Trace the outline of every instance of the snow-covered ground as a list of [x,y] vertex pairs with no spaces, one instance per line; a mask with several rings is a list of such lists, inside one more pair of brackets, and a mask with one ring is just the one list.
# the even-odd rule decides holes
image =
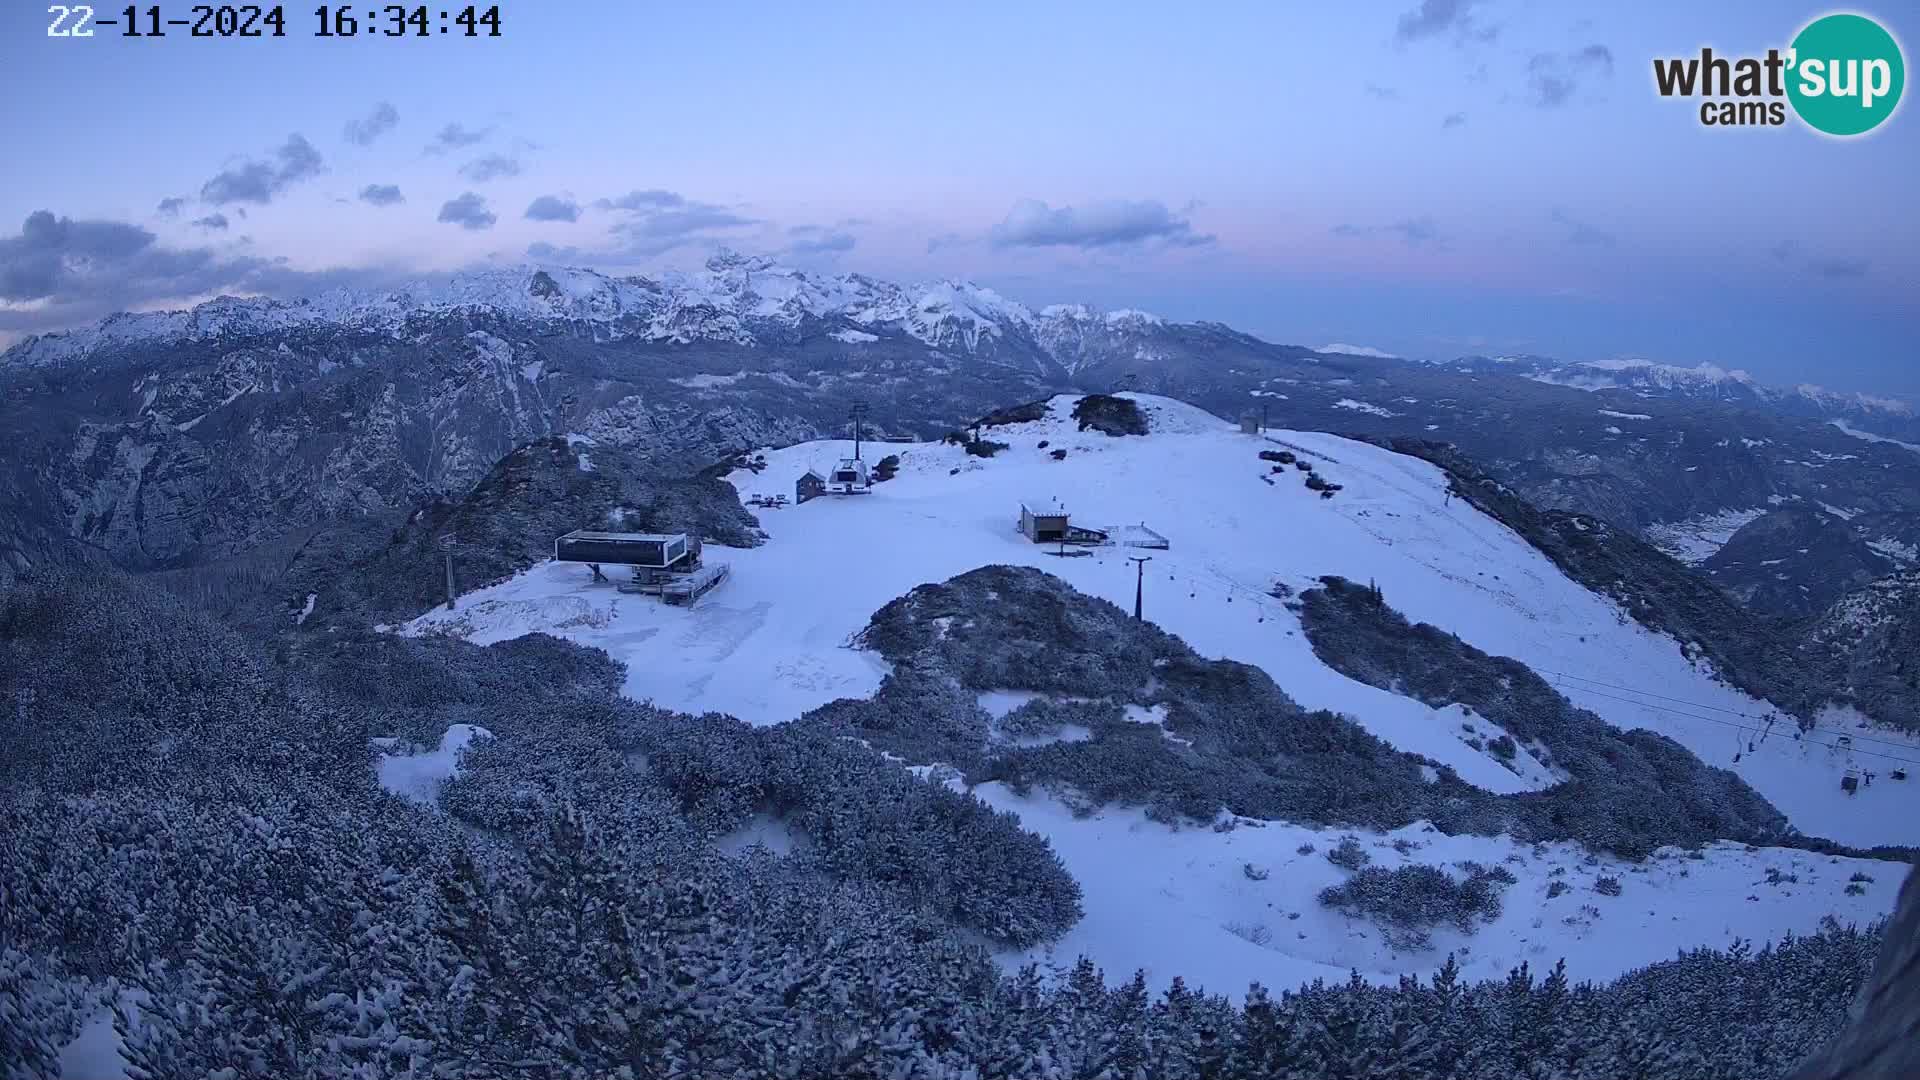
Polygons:
[[[1271,432],[1344,489],[1321,500],[1292,468],[1276,475],[1256,454],[1272,444],[1179,402],[1139,395],[1155,434],[1120,438],[1074,430],[1069,396],[1055,399],[1050,419],[992,429],[1010,448],[983,460],[945,443],[883,448],[901,458],[897,477],[865,495],[823,498],[759,515],[771,542],[748,551],[709,548],[709,559],[732,563],[731,580],[688,610],[618,593],[579,566],[548,563],[413,621],[402,632],[453,632],[483,643],[541,630],[606,649],[629,664],[628,694],[679,710],[721,710],[758,724],[779,723],[835,698],[871,694],[886,669],[877,656],[847,646],[875,610],[910,589],[992,563],[1034,565],[1124,607],[1134,600],[1133,548],[1100,548],[1089,558],[1058,558],[1016,532],[1021,497],[1056,496],[1079,522],[1139,521],[1172,540],[1146,567],[1145,614],[1204,654],[1259,665],[1303,706],[1342,711],[1388,742],[1452,765],[1465,780],[1498,792],[1536,789],[1554,778],[1529,757],[1516,772],[1461,739],[1462,715],[1352,681],[1318,661],[1293,613],[1268,592],[1278,582],[1303,590],[1327,573],[1378,584],[1389,604],[1493,654],[1516,657],[1556,680],[1568,697],[1618,726],[1654,728],[1743,777],[1807,832],[1855,844],[1920,843],[1920,784],[1884,782],[1849,797],[1838,784],[1849,764],[1873,762],[1778,730],[1765,740],[1741,734],[1739,714],[1766,715],[1770,707],[1712,679],[1671,638],[1646,631],[1609,602],[1570,581],[1519,536],[1446,493],[1445,477],[1429,463],[1321,433]],[[1111,970],[1172,965],[1223,991],[1256,979],[1279,985],[1356,966],[1382,978],[1438,960],[1386,956],[1375,932],[1314,909],[1313,896],[1336,872],[1321,859],[1290,856],[1310,831],[1278,824],[1226,833],[1166,829],[1119,810],[1081,821],[1049,799],[1017,800],[988,786],[981,793],[1051,838],[1088,891],[1088,920],[1058,948],[1087,951]],[[1842,887],[1757,890],[1745,883],[1766,860],[1810,860],[1803,852],[1717,853],[1662,887],[1658,867],[1627,871],[1625,896],[1592,898],[1604,918],[1574,928],[1558,921],[1587,901],[1569,893],[1542,909],[1545,883],[1521,872],[1501,922],[1473,939],[1474,956],[1494,967],[1584,942],[1582,977],[1598,977],[1670,955],[1675,946],[1815,929],[1825,913],[1861,920],[1891,908],[1896,872],[1883,862],[1864,867],[1882,881],[1842,903]],[[791,494],[794,478],[850,454],[851,444],[827,440],[766,452],[767,468],[729,477],[743,496]],[[1512,848],[1503,841],[1419,835],[1446,858],[1501,862]],[[1222,928],[1254,925],[1269,902],[1299,913],[1258,946]],[[1274,868],[1259,884],[1240,873],[1248,860]],[[1219,946],[1180,945],[1179,925]],[[1668,904],[1638,904],[1655,887],[1671,890]],[[1920,747],[1874,749],[1920,758]],[[1736,743],[1755,742],[1732,763]]]
[[431,804],[437,799],[440,786],[457,772],[460,753],[477,739],[491,738],[491,733],[479,726],[461,723],[449,726],[436,749],[412,753],[395,753],[391,740],[384,740],[381,748],[390,751],[377,761],[377,775],[382,786],[395,794],[423,803]]
[[[1284,823],[1255,824],[1223,832],[1202,828],[1170,830],[1136,811],[1110,808],[1084,821],[1050,796],[1018,797],[997,783],[975,789],[989,805],[1017,813],[1026,827],[1047,835],[1084,890],[1085,917],[1059,941],[1006,959],[1069,965],[1083,953],[1117,977],[1144,968],[1157,987],[1179,974],[1191,984],[1238,997],[1252,980],[1287,989],[1318,977],[1342,982],[1353,969],[1378,982],[1429,972],[1452,950],[1467,976],[1497,980],[1524,960],[1537,970],[1564,957],[1576,979],[1606,979],[1664,959],[1687,947],[1728,945],[1735,937],[1761,942],[1818,929],[1823,916],[1863,925],[1891,911],[1906,868],[1897,863],[1831,858],[1787,849],[1714,845],[1698,860],[1666,848],[1644,863],[1595,860],[1575,844],[1522,845],[1505,838],[1449,837],[1417,824],[1388,834],[1312,829]],[[1324,857],[1346,835],[1357,835],[1375,866],[1390,869],[1407,864],[1504,866],[1518,881],[1504,890],[1502,915],[1470,936],[1446,925],[1433,930],[1430,948],[1400,953],[1384,941],[1377,925],[1319,905],[1316,894],[1348,877]],[[1608,897],[1593,890],[1602,875],[1619,879],[1622,894]],[[1872,877],[1855,896],[1845,892],[1855,872]],[[1556,880],[1567,887],[1559,896],[1547,896]]]
[[1652,545],[1688,565],[1697,565],[1716,554],[1738,530],[1765,513],[1762,508],[1731,509],[1674,522],[1655,524],[1644,529],[1645,537]]

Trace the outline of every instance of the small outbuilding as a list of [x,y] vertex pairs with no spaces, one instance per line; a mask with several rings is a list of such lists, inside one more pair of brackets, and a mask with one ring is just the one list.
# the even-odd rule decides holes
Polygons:
[[828,481],[813,469],[809,469],[795,481],[795,504],[805,503],[811,499],[826,494]]
[[1260,429],[1260,422],[1258,417],[1252,414],[1244,414],[1240,420],[1240,432],[1247,434],[1258,434]]
[[1020,531],[1035,543],[1058,542],[1066,540],[1069,534],[1068,511],[1052,498],[1035,498],[1021,501]]

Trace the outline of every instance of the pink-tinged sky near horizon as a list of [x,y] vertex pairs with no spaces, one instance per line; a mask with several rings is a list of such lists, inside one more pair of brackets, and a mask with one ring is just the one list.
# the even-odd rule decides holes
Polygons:
[[[815,268],[898,278],[968,277],[1035,305],[1072,300],[1228,323],[1275,341],[1360,343],[1419,358],[1522,350],[1580,360],[1627,356],[1746,369],[1769,381],[1920,394],[1920,119],[1909,104],[1871,137],[1837,142],[1804,129],[1703,129],[1694,103],[1657,97],[1653,57],[1765,53],[1828,8],[1814,3],[1567,4],[1510,0],[1406,0],[1338,5],[1209,3],[679,5],[503,3],[501,39],[316,39],[313,5],[288,5],[285,40],[47,38],[43,4],[1,11],[0,339],[82,323],[119,308],[175,305],[222,291],[285,294],[485,263],[560,262],[630,273],[696,265],[721,244]],[[1868,9],[1905,42],[1920,40],[1920,15],[1890,4]]]

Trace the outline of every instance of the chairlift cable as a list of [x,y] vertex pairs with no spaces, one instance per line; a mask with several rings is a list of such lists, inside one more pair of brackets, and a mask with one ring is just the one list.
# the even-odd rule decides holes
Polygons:
[[[1639,706],[1653,711],[1738,728],[1742,726],[1734,722],[1666,707],[1577,687],[1569,687],[1592,695]],[[1801,741],[1835,750],[1840,750],[1853,754],[1877,757],[1909,764],[1920,765],[1920,758],[1908,758],[1876,751],[1864,750],[1849,745],[1845,746],[1804,735]]]
[[[1724,713],[1745,718],[1769,725],[1777,721],[1778,717],[1759,716],[1747,712],[1680,699],[1632,687],[1622,686],[1583,676],[1541,668],[1536,670],[1540,673],[1670,702],[1695,708]],[[1841,732],[1836,729],[1825,729],[1856,741],[1872,742],[1902,750],[1913,750],[1917,747],[1912,743]],[[1597,693],[1584,687],[1575,686],[1568,689]],[[1761,738],[1765,738],[1767,733],[1763,731]],[[1659,706],[1646,705],[1651,709]]]

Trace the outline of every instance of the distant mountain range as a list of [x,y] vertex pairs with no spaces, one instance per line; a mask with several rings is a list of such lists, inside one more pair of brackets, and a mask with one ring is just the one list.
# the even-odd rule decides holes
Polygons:
[[1708,363],[1685,367],[1634,359],[1569,362],[1534,356],[1505,356],[1494,358],[1475,356],[1451,361],[1447,366],[1466,371],[1498,371],[1552,384],[1587,390],[1622,389],[1665,397],[1765,406],[1816,419],[1863,419],[1879,427],[1908,430],[1920,435],[1920,416],[1912,403],[1896,398],[1860,393],[1840,393],[1806,382],[1788,389],[1764,385],[1744,370],[1730,370]]
[[220,298],[190,311],[117,315],[89,328],[27,339],[0,355],[0,421],[17,439],[0,462],[0,500],[20,511],[0,521],[0,562],[15,568],[77,553],[142,568],[175,567],[249,548],[297,528],[464,491],[513,448],[547,435],[577,433],[636,453],[667,475],[690,475],[727,452],[840,432],[856,400],[877,432],[934,437],[994,408],[1060,391],[1132,388],[1185,399],[1226,417],[1263,412],[1274,425],[1450,441],[1531,502],[1611,519],[1699,563],[1762,513],[1793,508],[1874,524],[1840,559],[1755,557],[1779,587],[1747,590],[1756,604],[1788,613],[1904,564],[1920,538],[1920,417],[1897,401],[1764,387],[1741,373],[1628,363],[1568,364],[1530,356],[1413,364],[1358,346],[1279,346],[1216,323],[1178,323],[1140,312],[1060,305],[1034,309],[967,281],[905,286],[857,274],[819,275],[725,252],[694,273],[618,278],[580,269],[499,269],[449,275],[382,292],[333,292],[298,301]]

